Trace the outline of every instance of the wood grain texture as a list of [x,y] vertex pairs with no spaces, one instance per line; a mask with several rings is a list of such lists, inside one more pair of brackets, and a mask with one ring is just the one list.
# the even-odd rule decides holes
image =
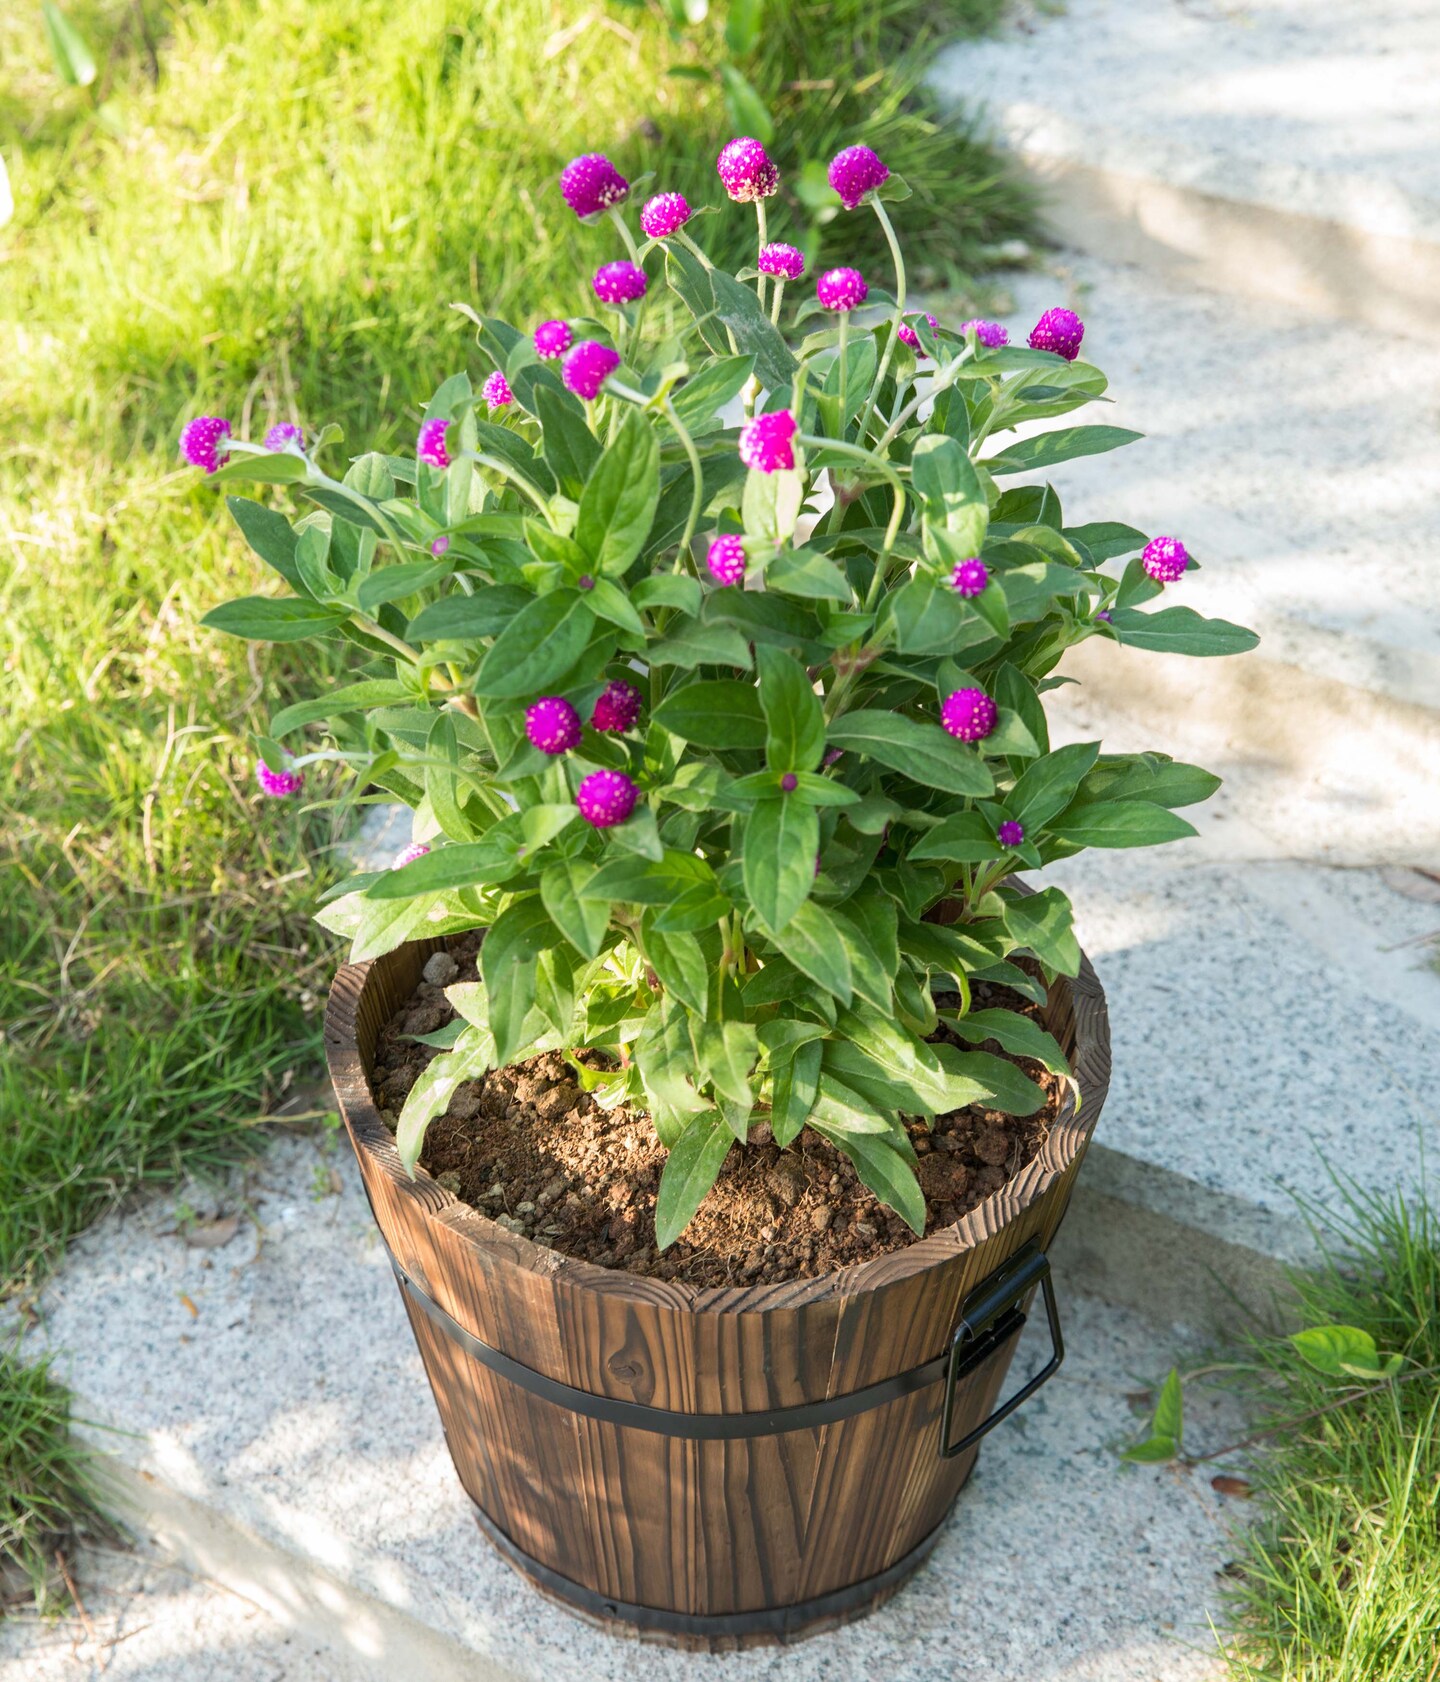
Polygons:
[[[336,975],[324,1032],[332,1079],[377,1223],[400,1263],[464,1328],[527,1365],[578,1389],[687,1413],[744,1412],[813,1402],[877,1382],[933,1359],[947,1346],[963,1297],[1030,1238],[1051,1244],[1109,1085],[1109,1033],[1103,993],[1087,960],[1078,979],[1053,986],[1044,1019],[1072,1061],[1081,1102],[1071,1092],[1035,1160],[957,1224],[898,1251],[813,1279],[736,1288],[701,1288],[609,1270],[532,1244],[458,1201],[421,1169],[409,1177],[372,1099],[368,1079],[380,1028],[409,997],[436,942],[420,942]],[[682,1440],[584,1417],[519,1389],[489,1372],[412,1306],[408,1310],[461,1483],[498,1531],[545,1568],[617,1602],[707,1616],[789,1606],[882,1574],[942,1523],[978,1452],[945,1461],[937,1451],[942,1384],[841,1422],[777,1436],[721,1441]],[[1014,1343],[959,1385],[955,1435],[980,1422],[997,1399]],[[712,1649],[746,1643],[730,1635],[683,1642]]]

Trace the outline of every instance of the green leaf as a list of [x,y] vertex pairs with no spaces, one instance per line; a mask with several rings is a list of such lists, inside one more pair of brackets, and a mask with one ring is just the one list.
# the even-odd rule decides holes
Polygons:
[[1035,1114],[1046,1102],[1046,1094],[1007,1058],[980,1051],[961,1051],[946,1042],[934,1048],[950,1079],[952,1094],[971,1089],[954,1083],[972,1083],[981,1096],[957,1098],[955,1106],[978,1101],[1016,1116]]
[[278,573],[297,594],[306,594],[295,559],[298,537],[290,523],[283,515],[263,505],[241,497],[229,496],[226,500],[228,509],[252,550]]
[[462,809],[469,785],[460,774],[461,752],[455,713],[442,711],[435,715],[427,739],[427,763],[424,769],[426,795],[441,831],[452,841],[467,843],[474,839],[475,826],[466,818]]
[[1137,800],[1126,800],[1116,802],[1074,803],[1048,827],[1051,838],[1078,847],[1125,848],[1156,845],[1194,836],[1197,832],[1189,822],[1164,807]]
[[596,617],[638,637],[645,638],[646,628],[630,599],[621,588],[609,579],[600,576],[586,593],[589,607]]
[[1073,931],[1073,912],[1068,898],[1058,888],[1048,888],[1042,891],[1006,901],[1004,921],[1007,930],[1018,945],[1027,947],[1048,967],[1071,977],[1078,975],[1080,964],[1080,948]]
[[766,588],[803,598],[834,601],[849,604],[853,599],[853,592],[844,575],[835,564],[816,551],[804,548],[780,551],[764,571]]
[[732,126],[737,131],[754,136],[767,146],[774,140],[774,124],[767,107],[752,85],[733,64],[721,62],[720,71],[726,107]]
[[665,933],[655,927],[653,915],[647,913],[642,920],[642,939],[646,956],[665,990],[677,998],[700,1018],[706,1014],[709,986],[709,969],[699,942],[693,933]]
[[787,1047],[782,1053],[772,1056],[771,1126],[776,1145],[783,1148],[800,1134],[811,1112],[817,1095],[822,1061],[822,1047],[817,1039]]
[[545,459],[566,491],[575,496],[585,484],[601,454],[601,445],[589,428],[578,402],[567,393],[558,392],[543,384],[535,387],[536,412],[542,428]]
[[1308,1365],[1328,1376],[1360,1378],[1375,1381],[1393,1377],[1403,1365],[1403,1357],[1396,1353],[1381,1359],[1373,1335],[1359,1328],[1344,1325],[1330,1324],[1306,1329],[1291,1335],[1289,1340]]
[[47,40],[58,72],[65,83],[71,86],[89,87],[96,80],[97,68],[86,42],[54,0],[42,0],[42,13]]
[[1077,426],[1052,430],[1015,440],[1007,445],[1001,454],[981,463],[993,475],[1040,470],[1071,459],[1107,452],[1139,439],[1143,434],[1123,428],[1110,426]]
[[[730,52],[737,58],[745,58],[759,42],[764,9],[764,0],[730,0],[725,27],[725,39]],[[756,138],[764,138],[756,131]]]
[[834,918],[813,900],[806,900],[781,929],[770,935],[773,943],[791,964],[845,1004],[850,1002],[853,991],[852,968],[844,940]]
[[655,1219],[657,1248],[663,1250],[673,1243],[693,1218],[717,1178],[734,1138],[720,1113],[710,1109],[692,1119],[671,1148],[662,1171],[657,1198]]
[[994,828],[982,813],[971,811],[952,816],[926,832],[909,849],[907,855],[911,860],[939,859],[957,863],[976,863],[992,861],[1002,857],[1005,851],[996,840]]
[[999,1008],[972,1011],[966,1016],[947,1016],[946,1020],[953,1031],[971,1043],[993,1040],[1008,1053],[1034,1060],[1053,1073],[1064,1075],[1070,1072],[1069,1064],[1055,1039],[1032,1017],[1016,1011]]
[[267,484],[293,484],[305,480],[311,472],[310,464],[301,457],[287,453],[263,455],[237,454],[232,453],[225,465],[208,477],[211,485],[223,485],[236,482],[247,482]]
[[693,437],[700,437],[722,424],[719,414],[739,393],[753,372],[755,359],[751,356],[722,356],[708,362],[671,395],[671,402],[682,424]]
[[993,792],[993,780],[986,765],[971,748],[954,740],[938,725],[920,722],[898,714],[870,709],[841,715],[830,723],[826,737],[830,746],[856,751],[929,787],[958,795],[985,796]]
[[814,862],[819,846],[819,823],[816,809],[791,796],[782,795],[778,798],[761,799],[745,821],[743,848],[743,879],[746,895],[768,930],[782,930],[809,896],[814,880]]
[[570,670],[584,652],[594,627],[594,619],[582,592],[564,587],[536,599],[516,615],[498,636],[481,663],[474,685],[476,695],[489,698],[530,697],[543,692],[547,684]]
[[896,1211],[917,1235],[923,1235],[926,1216],[925,1200],[910,1162],[883,1135],[867,1133],[847,1133],[813,1117],[810,1123],[849,1157],[862,1181],[881,1203]]
[[[716,1093],[742,1111],[741,1119],[748,1118],[754,1098],[750,1072],[759,1055],[758,1033],[753,1023],[731,1020],[695,1023],[696,1048],[702,1075],[710,1081]],[[743,1141],[745,1133],[736,1131]]]
[[541,875],[539,887],[542,901],[554,925],[586,958],[595,959],[601,951],[609,925],[610,901],[588,896],[583,891],[596,873],[594,866],[581,860],[564,860],[548,866]]
[[[395,680],[373,679],[347,685],[315,699],[296,703],[274,715],[269,730],[273,737],[279,737],[305,725],[361,710],[407,702],[413,697],[405,685]],[[417,709],[417,719],[425,715]]]
[[767,727],[767,763],[772,770],[780,772],[814,771],[823,757],[827,738],[823,710],[803,666],[794,657],[775,647],[763,645],[756,652],[759,675],[759,696]]
[[639,580],[630,591],[631,599],[636,608],[642,610],[657,606],[672,607],[693,618],[700,614],[703,603],[703,593],[697,580],[688,576],[668,574],[655,574]]
[[513,1061],[524,1043],[523,1029],[536,993],[536,962],[541,952],[555,945],[560,938],[538,894],[513,901],[486,934],[480,950],[480,967],[488,998],[497,1065],[503,1067]]
[[616,436],[591,473],[580,500],[574,537],[602,575],[620,577],[641,553],[655,517],[660,492],[659,447],[655,432],[637,409],[628,410]]
[[1172,760],[1160,754],[1103,755],[1080,787],[1085,801],[1138,799],[1172,808],[1198,803],[1207,799],[1222,785],[1219,777],[1197,766]]
[[473,640],[498,636],[535,599],[529,592],[514,585],[489,585],[478,588],[473,595],[452,595],[424,607],[407,626],[406,635],[411,642],[429,642],[451,640]]
[[788,543],[794,531],[804,502],[804,478],[797,470],[785,470],[769,473],[751,470],[746,479],[741,508],[742,520],[747,536],[771,545]]
[[689,670],[701,665],[723,665],[750,669],[751,659],[749,643],[733,626],[716,623],[692,623],[678,625],[670,635],[661,638],[649,647],[649,660],[652,666],[674,666]]
[[277,643],[300,640],[332,631],[349,617],[345,609],[327,607],[307,600],[248,597],[222,604],[205,615],[201,621],[203,626],[245,639]]
[[669,694],[654,711],[653,720],[686,741],[699,746],[716,749],[761,749],[766,743],[766,726],[759,693],[753,685],[733,680],[711,680],[690,684]]
[[451,1052],[430,1061],[408,1093],[397,1122],[396,1145],[405,1169],[413,1175],[429,1123],[447,1109],[458,1087],[468,1081],[481,1078],[495,1063],[495,1045],[490,1029],[467,1024]]
[[1143,532],[1119,522],[1098,522],[1065,529],[1065,535],[1073,541],[1082,545],[1096,564],[1143,549],[1147,539]]
[[986,498],[977,473],[964,448],[949,435],[930,433],[917,440],[912,457],[912,481],[928,519],[963,538],[966,556],[977,554],[984,537],[988,517]]
[[722,270],[714,268],[708,275],[719,320],[733,332],[739,353],[754,355],[756,376],[769,391],[778,391],[790,385],[796,371],[795,359],[783,337],[761,309],[755,293]]
[[680,895],[697,886],[714,892],[716,879],[710,865],[692,853],[671,849],[655,860],[639,857],[618,857],[607,860],[586,882],[581,890],[586,897],[654,906],[667,906]]
[[1036,760],[1026,768],[1016,783],[1007,804],[1030,836],[1070,803],[1082,781],[1095,763],[1099,750],[1099,742],[1069,744]]
[[436,584],[449,575],[453,568],[448,561],[431,561],[418,560],[385,566],[366,577],[359,585],[356,598],[362,612],[372,617],[382,604],[400,599]]
[[1254,632],[1221,619],[1206,619],[1189,607],[1178,606],[1145,613],[1135,608],[1112,609],[1111,628],[1122,643],[1138,648],[1198,657],[1215,657],[1245,652],[1257,645],[1260,639]]
[[374,503],[383,503],[396,496],[396,481],[385,456],[378,452],[369,452],[355,458],[344,476],[343,483]]
[[400,870],[385,872],[366,889],[366,899],[380,901],[404,900],[420,895],[473,886],[495,885],[510,879],[520,868],[513,849],[489,837],[479,841],[438,847]]

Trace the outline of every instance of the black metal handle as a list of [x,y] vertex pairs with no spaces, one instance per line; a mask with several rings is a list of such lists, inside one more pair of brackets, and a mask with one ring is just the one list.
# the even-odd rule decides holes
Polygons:
[[[1064,1357],[1064,1346],[1048,1258],[1032,1239],[966,1298],[949,1345],[939,1447],[943,1458],[955,1458],[973,1446],[1038,1390],[1058,1369]],[[960,1379],[984,1363],[1023,1328],[1027,1315],[1018,1305],[1021,1299],[1038,1284],[1043,1292],[1052,1348],[1047,1364],[977,1426],[955,1442],[951,1441],[957,1385]]]

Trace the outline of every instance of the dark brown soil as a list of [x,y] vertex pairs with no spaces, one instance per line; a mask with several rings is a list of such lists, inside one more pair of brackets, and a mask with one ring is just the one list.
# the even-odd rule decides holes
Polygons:
[[[864,1187],[847,1158],[807,1128],[788,1150],[778,1151],[764,1122],[752,1127],[749,1146],[731,1151],[715,1185],[682,1237],[663,1253],[655,1251],[654,1207],[665,1154],[647,1114],[624,1106],[606,1111],[582,1090],[560,1053],[548,1053],[460,1086],[447,1112],[430,1123],[421,1162],[448,1190],[504,1226],[566,1254],[641,1275],[715,1287],[818,1276],[917,1241],[913,1231]],[[927,1201],[927,1234],[956,1221],[1007,1182],[1038,1153],[1059,1110],[1063,1083],[1035,1063],[1012,1059],[1046,1091],[1048,1101],[1033,1117],[1015,1117],[973,1106],[909,1128]],[[433,1032],[455,1017],[440,985],[425,982],[380,1032],[372,1088],[382,1116],[392,1129],[411,1086],[437,1051],[405,1036]],[[448,943],[458,969],[446,982],[475,979],[478,935],[464,935]],[[1002,1005],[1033,1012],[1035,1007],[1005,988],[977,986],[975,1005]]]

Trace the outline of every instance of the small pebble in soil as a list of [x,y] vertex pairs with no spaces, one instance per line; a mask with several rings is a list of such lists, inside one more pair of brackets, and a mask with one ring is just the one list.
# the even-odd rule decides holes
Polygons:
[[453,956],[447,951],[440,951],[433,954],[427,961],[422,972],[424,980],[433,986],[445,987],[455,979],[459,972],[459,966]]

